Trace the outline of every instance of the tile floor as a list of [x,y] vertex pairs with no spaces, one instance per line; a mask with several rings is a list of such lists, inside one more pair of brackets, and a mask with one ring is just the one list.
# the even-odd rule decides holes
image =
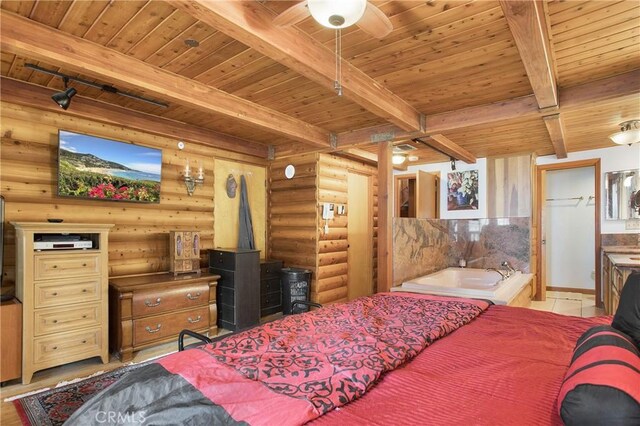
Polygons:
[[604,315],[604,310],[595,306],[595,295],[591,295],[571,292],[547,291],[547,301],[532,301],[530,307],[532,309],[552,312],[565,315],[569,315],[581,317],[590,317]]

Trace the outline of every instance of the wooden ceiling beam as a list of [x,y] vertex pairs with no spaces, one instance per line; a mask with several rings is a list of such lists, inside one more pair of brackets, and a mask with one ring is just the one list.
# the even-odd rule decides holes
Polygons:
[[221,114],[255,127],[318,147],[330,147],[330,133],[326,130],[281,113],[182,76],[161,69],[127,55],[6,11],[0,11],[0,48],[4,52],[52,63],[73,71],[127,86],[175,103],[203,111]]
[[534,95],[528,96],[500,102],[431,115],[426,117],[426,128],[424,132],[407,132],[393,125],[378,126],[338,134],[338,147],[343,148],[387,140],[398,141],[438,134],[452,130],[522,117],[539,115],[537,104]]
[[[426,130],[422,132],[409,132],[392,125],[377,126],[345,132],[338,135],[338,150],[356,146],[385,141],[398,141],[427,136],[453,130],[521,118],[542,116],[534,94],[529,96],[432,115],[426,117]],[[578,110],[621,100],[637,98],[640,93],[640,70],[632,71],[581,85],[559,90],[560,107],[553,110],[552,114]]]
[[547,24],[542,2],[538,0],[500,0],[501,7],[515,41],[539,107],[548,108],[558,105],[558,96],[552,54],[547,33]]
[[[294,26],[286,27],[278,27],[273,24],[274,15],[258,2],[236,1],[182,0],[166,0],[175,7],[280,63],[329,90],[334,91],[335,71],[335,53],[308,34]],[[378,116],[383,118],[404,130],[413,131],[422,130],[421,114],[409,104],[363,72],[343,59],[342,64],[342,78],[343,96]]]
[[558,159],[567,158],[567,151],[564,128],[561,115],[559,114],[544,116],[543,119],[551,140],[556,155]]
[[426,142],[429,146],[458,160],[461,160],[469,164],[473,164],[476,163],[476,156],[441,134],[434,134],[430,136],[430,140]]
[[234,152],[267,159],[268,153],[268,147],[260,144],[211,130],[180,122],[128,109],[77,95],[73,98],[72,105],[66,111],[61,109],[50,97],[56,90],[12,79],[0,77],[0,96],[3,102],[36,108],[40,110],[55,112],[108,124],[122,126],[133,129],[178,140],[182,140]]

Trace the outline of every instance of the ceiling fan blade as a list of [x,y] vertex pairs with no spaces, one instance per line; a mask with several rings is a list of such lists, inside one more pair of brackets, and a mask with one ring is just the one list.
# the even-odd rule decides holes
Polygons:
[[272,23],[277,26],[282,26],[284,27],[294,25],[300,22],[310,16],[309,10],[307,6],[307,1],[305,0],[294,5],[284,11],[275,17]]
[[382,38],[388,35],[393,29],[393,25],[387,16],[376,6],[368,2],[363,17],[355,24],[361,29],[368,34],[377,38]]

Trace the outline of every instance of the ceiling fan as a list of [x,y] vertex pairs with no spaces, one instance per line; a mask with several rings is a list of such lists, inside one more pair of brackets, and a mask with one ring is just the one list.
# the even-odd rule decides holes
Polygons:
[[354,24],[371,36],[378,38],[383,38],[393,30],[393,25],[387,16],[376,6],[366,0],[304,0],[285,10],[274,18],[273,23],[278,26],[289,26],[297,24],[311,15],[317,22],[326,27],[334,29],[346,28]]

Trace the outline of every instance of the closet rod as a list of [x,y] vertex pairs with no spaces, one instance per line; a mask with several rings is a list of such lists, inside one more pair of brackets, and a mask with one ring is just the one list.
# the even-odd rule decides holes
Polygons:
[[561,198],[550,198],[545,200],[548,201],[559,201],[572,200],[576,200],[580,201],[584,199],[583,195],[579,197]]

